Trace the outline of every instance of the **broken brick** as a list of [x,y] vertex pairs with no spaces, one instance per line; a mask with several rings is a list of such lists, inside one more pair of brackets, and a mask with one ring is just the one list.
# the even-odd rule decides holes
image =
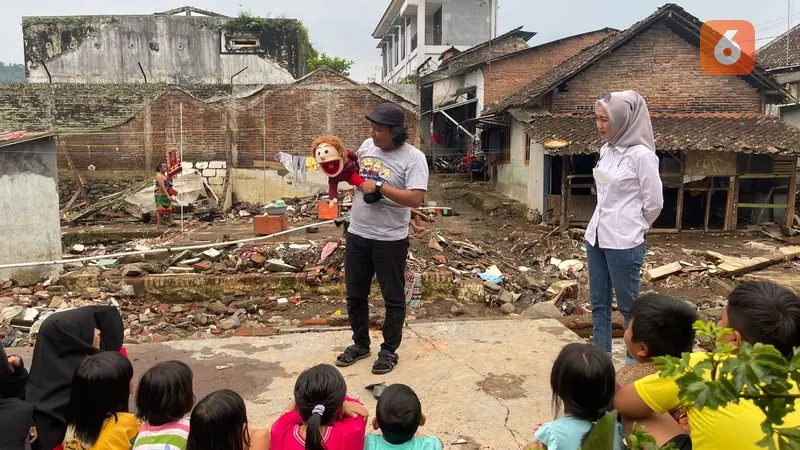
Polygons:
[[203,272],[206,271],[210,270],[212,268],[211,264],[203,262],[199,262],[201,263],[197,263],[192,266],[195,270]]

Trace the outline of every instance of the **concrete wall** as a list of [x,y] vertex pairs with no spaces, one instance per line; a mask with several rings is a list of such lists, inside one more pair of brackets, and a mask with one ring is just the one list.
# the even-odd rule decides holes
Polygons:
[[79,17],[23,18],[23,27],[27,79],[28,83],[49,83],[48,69],[53,83],[144,83],[143,70],[149,83],[187,84],[210,83],[230,84],[232,76],[243,69],[248,68],[232,81],[237,84],[272,84],[291,83],[296,75],[305,75],[305,57],[295,29],[275,30],[273,34],[262,32],[260,54],[227,54],[224,35],[229,32],[219,29],[230,19],[213,17],[153,16],[95,16]]
[[511,136],[511,159],[509,163],[498,166],[498,172],[496,190],[509,198],[523,202],[530,208],[544,214],[544,160],[545,150],[541,145],[534,143],[531,148],[530,160],[526,165],[525,160],[525,132],[520,122],[515,120],[512,125]]
[[[152,173],[156,163],[163,160],[167,149],[183,147],[183,160],[193,162],[225,161],[232,167],[254,167],[265,158],[271,161],[279,151],[300,155],[310,155],[310,145],[319,135],[336,134],[351,148],[357,148],[369,135],[369,124],[363,115],[388,99],[412,108],[398,96],[382,89],[355,83],[329,71],[319,71],[288,86],[263,86],[243,97],[230,96],[230,87],[222,85],[195,85],[175,86],[150,84],[127,85],[43,84],[0,85],[0,130],[55,131],[59,133],[58,144],[69,154],[76,169],[85,170],[92,164],[97,171],[110,170]],[[417,112],[408,108],[406,117],[412,144],[418,144]],[[67,162],[60,156],[60,167],[67,167]]]
[[[284,197],[304,197],[323,192],[327,193],[328,187],[328,178],[320,171],[307,173],[307,181],[303,183],[293,183],[293,174],[280,176],[277,170],[270,169],[233,169],[232,174],[233,199],[235,202],[262,203],[274,201]],[[339,191],[353,189],[349,184],[344,182],[339,185]]]
[[477,108],[477,114],[480,115],[480,113],[483,109],[484,105],[484,75],[483,70],[479,69],[470,73],[465,76],[463,86],[476,86],[476,95],[478,99]]
[[[52,138],[45,138],[0,148],[0,240],[2,247],[0,254],[0,263],[5,264],[23,262],[60,259],[62,254],[59,213],[58,178],[56,152],[56,147]],[[47,277],[57,270],[53,265],[33,268],[0,270],[0,277],[8,277],[16,279],[22,283],[35,282],[43,277]]]
[[489,40],[491,29],[490,23],[491,15],[489,6],[478,6],[474,0],[442,0],[442,12],[443,32],[442,43],[448,45],[468,45],[472,46]]

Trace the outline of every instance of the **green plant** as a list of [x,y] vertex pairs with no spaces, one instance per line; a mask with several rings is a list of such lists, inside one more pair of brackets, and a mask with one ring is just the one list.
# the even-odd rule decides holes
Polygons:
[[[661,377],[674,377],[679,388],[679,397],[699,409],[708,408],[717,409],[744,399],[750,400],[764,413],[765,419],[760,426],[766,436],[757,445],[771,450],[800,449],[800,428],[781,428],[785,416],[795,410],[794,402],[800,395],[792,392],[800,381],[800,348],[795,349],[792,359],[788,360],[772,345],[742,343],[737,347],[720,339],[731,333],[731,329],[719,327],[712,322],[697,321],[694,326],[698,336],[711,339],[715,346],[700,363],[690,364],[690,353],[684,353],[681,358],[673,357],[658,357],[653,360],[659,364],[659,372]],[[638,431],[628,438],[631,449],[651,449],[655,442],[646,432]],[[591,433],[609,433],[608,427],[615,425],[600,421]],[[600,450],[608,447],[590,445],[588,440],[582,450]],[[711,379],[706,381],[704,375]]]
[[324,51],[321,55],[309,58],[307,62],[307,67],[309,72],[316,70],[324,66],[344,76],[350,76],[350,70],[355,61],[336,57],[329,57]]

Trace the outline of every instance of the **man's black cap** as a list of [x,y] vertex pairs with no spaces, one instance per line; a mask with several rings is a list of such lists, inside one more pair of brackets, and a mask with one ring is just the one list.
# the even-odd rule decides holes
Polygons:
[[376,124],[390,126],[390,127],[397,126],[404,126],[405,115],[402,109],[397,104],[388,102],[379,105],[374,108],[373,111],[365,115],[368,120]]

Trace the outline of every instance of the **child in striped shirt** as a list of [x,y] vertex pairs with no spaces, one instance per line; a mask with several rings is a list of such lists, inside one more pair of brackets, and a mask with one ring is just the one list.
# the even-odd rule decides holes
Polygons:
[[143,424],[131,450],[185,450],[190,427],[190,415],[195,399],[193,392],[193,374],[188,365],[179,361],[166,361],[153,366],[141,377],[136,396],[137,416]]

